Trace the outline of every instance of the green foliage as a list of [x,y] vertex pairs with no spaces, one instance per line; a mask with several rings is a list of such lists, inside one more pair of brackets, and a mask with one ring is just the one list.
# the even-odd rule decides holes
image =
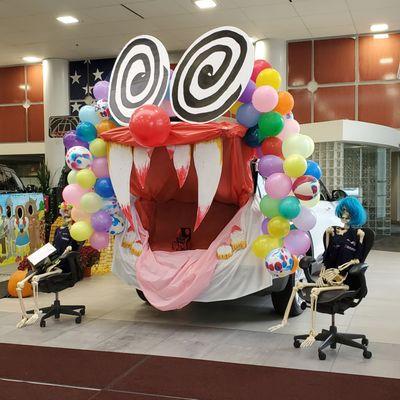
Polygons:
[[45,195],[49,195],[50,193],[50,172],[46,164],[45,163],[41,163],[37,171],[37,179],[39,180],[41,192]]

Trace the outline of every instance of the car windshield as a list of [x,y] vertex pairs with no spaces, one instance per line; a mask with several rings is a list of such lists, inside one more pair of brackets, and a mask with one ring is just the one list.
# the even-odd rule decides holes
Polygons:
[[15,173],[14,171],[8,168],[0,166],[0,193],[3,192],[3,193],[8,192],[24,192],[25,188],[22,182]]

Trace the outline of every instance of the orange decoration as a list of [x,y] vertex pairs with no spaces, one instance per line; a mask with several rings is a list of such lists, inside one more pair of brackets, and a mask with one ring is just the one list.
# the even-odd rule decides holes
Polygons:
[[293,96],[288,92],[286,91],[282,91],[278,93],[278,104],[275,108],[274,111],[278,112],[283,115],[285,115],[292,111],[292,110],[294,106],[294,101]]
[[109,130],[116,128],[116,126],[112,121],[108,120],[102,120],[96,127],[98,135]]
[[293,255],[294,265],[292,269],[292,273],[294,273],[299,267],[299,260],[297,256]]
[[[18,270],[12,274],[9,280],[8,285],[8,292],[11,297],[18,297],[16,289],[17,287],[17,283],[25,278],[28,273],[27,269],[23,271],[22,270]],[[31,284],[27,282],[24,287],[22,291],[22,296],[25,297],[31,297],[33,292]]]

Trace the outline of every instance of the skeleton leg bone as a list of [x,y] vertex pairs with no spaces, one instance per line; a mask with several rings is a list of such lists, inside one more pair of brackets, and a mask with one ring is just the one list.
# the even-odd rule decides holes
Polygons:
[[56,267],[53,265],[47,269],[46,273],[41,274],[36,276],[32,279],[33,292],[34,298],[34,312],[32,316],[30,317],[26,323],[26,325],[31,325],[35,323],[39,318],[40,311],[38,301],[38,285],[40,280],[44,278],[60,274],[62,271],[61,269]]
[[25,326],[29,318],[28,314],[27,314],[22,294],[22,291],[26,283],[34,277],[37,273],[37,271],[34,271],[34,272],[26,276],[23,280],[18,282],[17,284],[17,288],[16,289],[22,314],[21,321],[19,321],[16,327],[21,328]]
[[289,315],[293,302],[298,291],[303,289],[307,287],[314,287],[317,285],[314,283],[307,283],[297,282],[293,288],[292,287],[292,292],[286,308],[282,322],[280,324],[273,326],[268,329],[269,332],[273,332],[283,327],[287,324],[289,316]]
[[319,294],[323,292],[338,290],[349,290],[349,286],[345,285],[340,286],[320,287],[316,287],[312,289],[311,294],[311,327],[309,335],[301,344],[301,348],[311,347],[314,343],[316,339],[315,339],[317,335],[315,329],[316,312]]

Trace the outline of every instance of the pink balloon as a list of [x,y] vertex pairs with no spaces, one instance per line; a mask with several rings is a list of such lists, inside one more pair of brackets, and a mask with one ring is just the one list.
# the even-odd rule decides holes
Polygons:
[[281,140],[283,141],[289,137],[300,133],[300,126],[298,122],[296,120],[292,119],[285,119],[284,122],[284,127],[277,137]]
[[255,109],[260,112],[268,112],[273,110],[277,106],[278,102],[278,94],[276,90],[271,86],[265,85],[266,86],[261,86],[256,89],[253,94],[252,99],[252,103]]
[[91,216],[85,212],[74,206],[71,211],[71,216],[74,222],[75,221],[82,221],[87,220],[85,221],[90,221]]
[[68,184],[64,189],[62,193],[63,198],[66,203],[71,204],[76,207],[78,206],[81,198],[84,194],[89,192],[89,190],[87,189],[82,188],[79,184]]
[[316,217],[314,213],[310,208],[306,207],[301,207],[301,210],[299,215],[295,218],[293,220],[294,225],[300,230],[305,231],[309,231],[313,229],[316,224]]
[[284,239],[284,246],[291,254],[296,256],[305,255],[309,249],[311,245],[311,240],[308,234],[301,230],[291,230],[288,235]]
[[95,231],[92,235],[89,240],[91,246],[97,250],[101,250],[107,247],[109,243],[109,234],[105,232],[97,232]]
[[93,162],[92,163],[91,168],[94,173],[98,178],[109,177],[108,163],[106,157],[100,157],[98,158],[94,158]]
[[274,173],[267,178],[265,184],[265,188],[266,192],[271,198],[276,199],[281,199],[286,197],[290,192],[292,188],[292,180],[286,174],[282,173]]

